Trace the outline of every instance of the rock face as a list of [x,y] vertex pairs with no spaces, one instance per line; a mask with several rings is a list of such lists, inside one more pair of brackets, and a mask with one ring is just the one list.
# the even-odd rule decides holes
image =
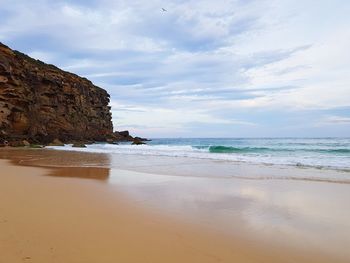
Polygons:
[[117,142],[132,142],[133,145],[137,145],[146,144],[145,142],[147,141],[151,141],[151,140],[144,138],[138,137],[134,137],[130,135],[129,131],[115,131],[114,134],[114,141]]
[[0,43],[0,138],[8,140],[20,140],[25,139],[32,143],[49,143],[56,139],[64,142],[88,140],[99,141],[104,141],[113,136],[113,128],[109,103],[109,94],[104,90],[92,84],[89,80],[61,70],[56,67],[31,58]]

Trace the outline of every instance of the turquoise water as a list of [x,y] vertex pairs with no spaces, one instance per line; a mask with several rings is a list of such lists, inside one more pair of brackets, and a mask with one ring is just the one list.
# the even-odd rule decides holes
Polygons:
[[198,150],[212,154],[217,155],[218,159],[225,159],[241,161],[246,161],[271,164],[285,164],[303,166],[315,166],[321,168],[325,167],[343,169],[350,169],[350,138],[226,138],[216,139],[206,138],[204,139],[156,139],[151,142],[152,145],[186,146],[190,145],[194,150]]
[[[287,165],[334,169],[350,170],[350,138],[214,138],[172,138],[166,139],[154,139],[146,145],[140,145],[120,144],[121,145],[99,144],[90,145],[81,151],[145,155],[163,156],[185,157],[220,160],[279,165]],[[67,146],[67,150],[73,150],[71,147]]]

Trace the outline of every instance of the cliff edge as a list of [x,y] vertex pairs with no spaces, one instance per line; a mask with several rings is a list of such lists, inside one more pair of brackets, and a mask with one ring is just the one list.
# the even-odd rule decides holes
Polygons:
[[56,67],[31,58],[0,43],[0,138],[8,140],[25,139],[32,143],[48,143],[56,139],[66,142],[82,140],[105,141],[114,136],[109,103],[109,94],[104,90],[94,85],[88,80],[71,73],[63,71]]

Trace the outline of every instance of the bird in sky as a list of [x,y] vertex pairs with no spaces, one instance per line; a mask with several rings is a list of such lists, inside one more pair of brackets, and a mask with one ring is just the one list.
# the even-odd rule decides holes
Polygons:
[[162,8],[163,13],[164,12],[166,12],[168,11],[164,8]]

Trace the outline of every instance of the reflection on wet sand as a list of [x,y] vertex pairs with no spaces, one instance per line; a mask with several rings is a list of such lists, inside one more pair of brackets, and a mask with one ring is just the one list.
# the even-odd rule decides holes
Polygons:
[[28,149],[22,148],[18,149],[14,148],[3,148],[0,152],[0,159],[10,159],[14,161],[18,164],[25,165],[35,165],[53,167],[59,167],[63,166],[68,167],[103,167],[105,168],[110,167],[111,160],[110,159],[110,155],[101,153],[91,153],[69,152],[64,152],[45,149]]
[[118,190],[122,191],[143,205],[176,217],[194,222],[208,228],[220,231],[249,240],[253,244],[267,244],[271,247],[283,249],[295,249],[295,255],[315,253],[322,255],[334,257],[335,262],[347,262],[350,258],[350,252],[347,247],[350,242],[350,207],[348,201],[350,197],[350,186],[346,184],[339,184],[307,181],[265,180],[246,180],[231,178],[220,178],[169,176],[130,172],[112,169],[110,183],[118,185]]
[[15,164],[38,167],[47,167],[51,168],[51,172],[46,175],[50,176],[63,177],[73,177],[86,179],[107,180],[110,175],[110,156],[106,154],[97,154],[93,153],[89,154],[83,154],[76,152],[65,152],[65,153],[43,149],[33,150],[35,149],[2,149],[0,152],[0,159],[10,159]]
[[83,167],[60,167],[62,168],[57,168],[53,169],[50,173],[48,173],[49,176],[64,177],[72,177],[86,179],[106,180],[109,178],[110,174],[110,169],[108,168]]

